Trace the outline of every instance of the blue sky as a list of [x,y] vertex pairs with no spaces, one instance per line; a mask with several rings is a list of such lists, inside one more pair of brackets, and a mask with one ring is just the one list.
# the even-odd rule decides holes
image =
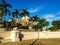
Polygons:
[[[60,0],[7,0],[5,1],[9,3],[13,6],[10,10],[12,11],[10,12],[14,11],[14,8],[21,9],[25,8],[30,12],[30,16],[38,15],[38,17],[42,18],[46,18],[47,21],[52,22],[54,20],[60,20]],[[10,16],[6,16],[5,18],[6,20],[12,17]],[[0,4],[1,2],[1,0],[0,0]]]

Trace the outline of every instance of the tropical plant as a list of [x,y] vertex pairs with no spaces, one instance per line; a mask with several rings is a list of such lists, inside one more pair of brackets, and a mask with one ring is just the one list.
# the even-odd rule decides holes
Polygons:
[[56,27],[49,27],[49,30],[52,31],[57,31]]
[[38,22],[39,18],[36,14],[35,16],[31,17],[31,20],[34,22]]
[[56,20],[58,21],[53,21],[52,23],[53,27],[57,28],[55,29],[60,29],[60,20]]
[[39,27],[38,29],[38,25],[33,25],[34,26],[32,26],[34,30],[35,28],[35,31],[38,31]]
[[43,27],[48,26],[49,23],[45,20],[47,19],[41,18],[43,19],[39,19],[37,26],[39,30],[40,28],[42,32],[43,28]]
[[14,10],[16,11],[12,12],[13,19],[14,18],[18,19],[18,16],[20,16],[20,10],[16,9]]
[[11,23],[7,20],[8,21],[4,21],[4,24],[3,22],[5,29],[6,27],[6,31],[7,31],[11,30],[10,25],[11,27]]
[[16,9],[14,10],[16,11],[12,12],[13,19],[14,17],[15,22],[14,22],[17,27],[17,21],[18,23],[17,19],[18,21],[18,16],[20,16],[20,10]]
[[28,9],[22,9],[21,16],[27,16],[25,15],[30,16],[30,13],[26,10]]
[[31,21],[34,23],[35,21],[35,23],[36,24],[32,25],[33,29],[38,30],[38,27],[37,22],[39,21],[39,17],[36,15],[34,16],[32,16],[30,20]]
[[4,1],[5,0],[2,0],[2,4],[0,4],[0,16],[2,20],[3,23],[4,21],[4,16],[8,14],[9,16],[10,14],[10,12],[8,8],[11,8],[12,6]]
[[47,21],[45,21],[45,26],[47,31],[48,30],[49,22]]

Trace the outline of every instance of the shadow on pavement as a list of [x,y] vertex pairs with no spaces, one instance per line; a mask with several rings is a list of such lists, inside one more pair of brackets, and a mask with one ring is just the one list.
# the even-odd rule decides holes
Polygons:
[[32,45],[39,39],[37,39],[30,44],[31,45]]
[[[30,44],[31,45],[33,45],[39,40],[37,39]],[[46,44],[39,43],[39,45],[44,45]],[[36,45],[38,45],[37,43]]]

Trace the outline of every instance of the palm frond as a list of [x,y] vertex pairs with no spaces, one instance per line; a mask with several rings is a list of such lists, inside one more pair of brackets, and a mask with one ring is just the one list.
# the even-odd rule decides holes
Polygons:
[[30,13],[26,10],[28,9],[22,9],[24,14],[25,15],[29,16]]
[[9,16],[10,14],[10,12],[7,8],[7,12]]
[[6,4],[5,0],[2,0],[2,3],[5,4]]
[[13,19],[15,16],[15,12],[12,12]]
[[12,5],[8,4],[6,4],[7,7],[12,8]]

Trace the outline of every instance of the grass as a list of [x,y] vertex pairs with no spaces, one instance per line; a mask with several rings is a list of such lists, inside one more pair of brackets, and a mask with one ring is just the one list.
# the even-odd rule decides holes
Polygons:
[[[25,40],[18,42],[10,42],[4,43],[0,43],[0,45],[60,45],[60,39],[40,39],[38,40]],[[34,43],[34,41],[35,41],[35,42]]]

